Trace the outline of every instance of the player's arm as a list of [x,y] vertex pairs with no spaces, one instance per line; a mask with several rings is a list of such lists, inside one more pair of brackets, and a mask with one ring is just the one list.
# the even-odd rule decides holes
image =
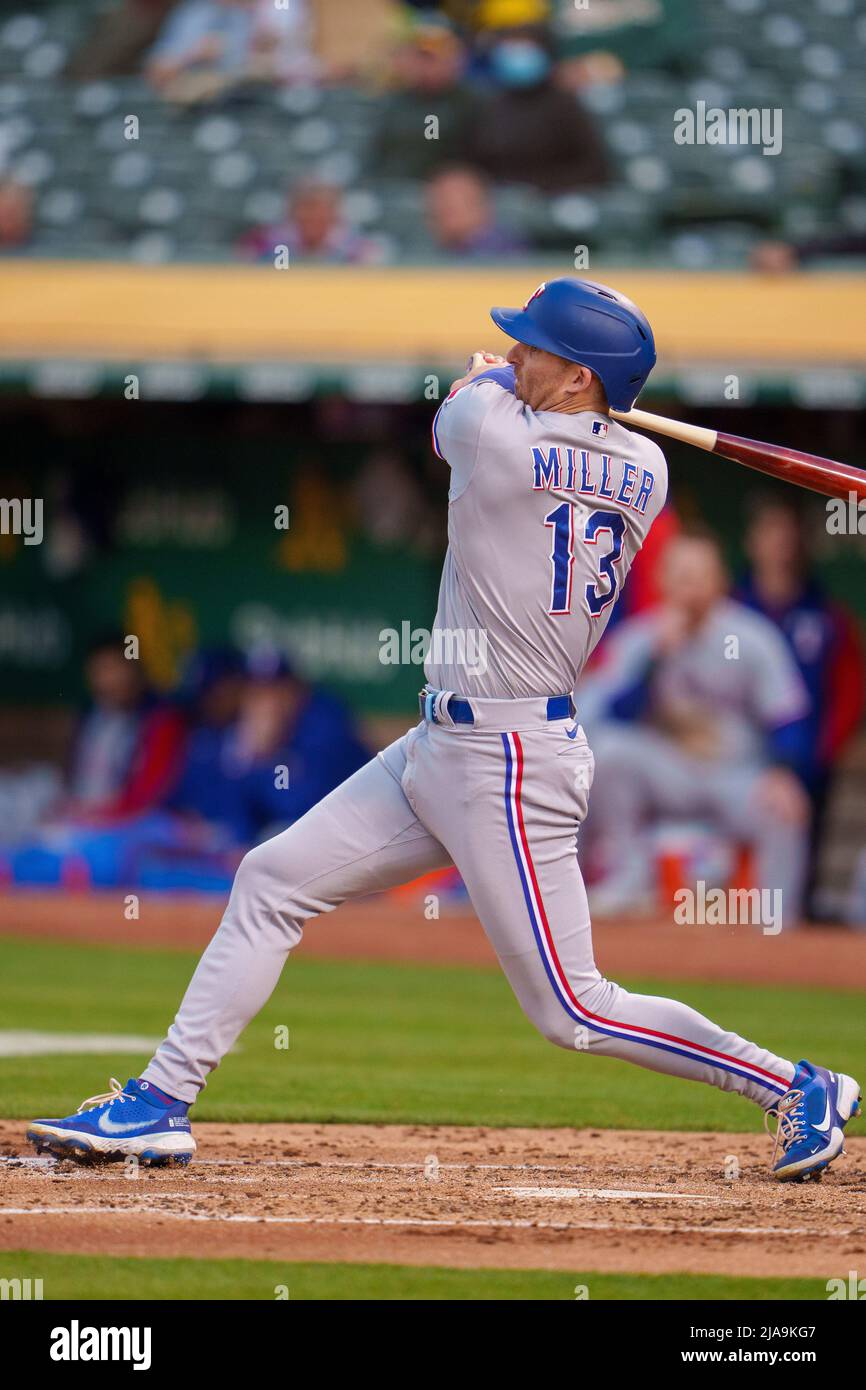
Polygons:
[[488,415],[497,402],[509,401],[515,406],[513,369],[502,359],[477,351],[468,359],[466,372],[452,384],[451,390],[436,412],[432,427],[432,441],[435,454],[448,463],[451,469],[450,500],[455,500],[465,489],[475,468],[483,426]]
[[466,372],[452,383],[448,394],[437,411],[433,421],[432,436],[434,452],[454,468],[458,463],[458,456],[475,447],[483,418],[490,404],[483,394],[476,396],[476,391],[488,381],[514,395],[514,372],[505,359],[489,353],[475,352],[468,358]]
[[756,641],[753,656],[753,697],[756,714],[764,728],[770,749],[775,761],[799,771],[799,765],[809,752],[805,745],[811,708],[811,699],[795,660],[781,632],[767,619],[761,626],[760,641]]
[[651,703],[652,678],[658,661],[658,613],[624,619],[607,639],[603,647],[603,657],[590,676],[581,679],[576,696],[583,724],[591,722],[589,711],[599,723],[602,719],[633,723],[648,713]]

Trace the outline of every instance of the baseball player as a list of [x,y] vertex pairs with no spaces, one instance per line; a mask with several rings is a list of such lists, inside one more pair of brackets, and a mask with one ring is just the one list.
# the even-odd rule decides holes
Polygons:
[[514,993],[529,1018],[549,1041],[579,1053],[608,1056],[745,1095],[777,1120],[773,1168],[779,1179],[802,1178],[825,1168],[842,1151],[845,1123],[860,1110],[860,1087],[852,1078],[803,1061],[796,1064],[724,1029],[677,1001],[631,993],[602,977],[594,962],[587,899],[576,855],[576,833],[585,816],[594,763],[571,694],[610,615],[633,561],[665,499],[668,473],[659,447],[610,419],[609,409],[629,410],[656,362],[653,335],[646,317],[629,299],[600,284],[565,277],[541,285],[521,309],[493,309],[492,320],[515,341],[506,358],[476,352],[435,415],[433,447],[450,468],[449,541],[418,723],[287,830],[248,852],[239,868],[224,919],[196,969],[173,1025],[141,1077],[90,1100],[71,1118],[34,1122],[27,1135],[39,1150],[188,1163],[195,1149],[187,1112],[207,1078],[272,993],[287,956],[310,919],[358,896],[380,891],[455,863]]
[[[643,838],[647,821],[669,816],[705,822],[755,849],[757,883],[778,894],[775,928],[798,923],[808,854],[808,797],[799,776],[812,758],[809,695],[780,631],[768,618],[727,597],[728,582],[720,547],[712,534],[683,533],[670,542],[661,567],[663,600],[651,610],[619,623],[608,635],[603,665],[594,679],[585,677],[581,702],[583,721],[592,739],[596,762],[590,830],[598,865],[611,867],[590,896],[593,914],[618,915],[647,896],[654,858]],[[639,850],[623,865],[619,848],[625,839]]]

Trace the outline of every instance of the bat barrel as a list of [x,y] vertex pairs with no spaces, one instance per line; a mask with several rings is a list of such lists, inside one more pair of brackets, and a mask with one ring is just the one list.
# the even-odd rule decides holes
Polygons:
[[739,437],[719,432],[713,452],[751,468],[827,496],[844,498],[853,493],[859,501],[866,500],[866,471],[829,459],[788,448]]

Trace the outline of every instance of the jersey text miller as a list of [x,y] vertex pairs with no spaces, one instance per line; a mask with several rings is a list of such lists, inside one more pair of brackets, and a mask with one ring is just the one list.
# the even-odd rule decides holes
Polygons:
[[635,463],[627,460],[613,461],[608,454],[596,455],[585,449],[565,448],[563,460],[559,446],[533,446],[531,450],[533,490],[564,491],[616,501],[644,515],[654,487],[654,474],[647,469],[639,469]]

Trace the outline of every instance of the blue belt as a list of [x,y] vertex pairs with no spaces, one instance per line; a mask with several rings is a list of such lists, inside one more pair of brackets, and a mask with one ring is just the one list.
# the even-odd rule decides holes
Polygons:
[[[575,712],[575,708],[571,694],[549,697],[547,701],[546,720],[551,721],[572,718]],[[446,705],[448,715],[453,723],[473,725],[475,721],[471,705],[467,699],[452,694]],[[434,711],[434,703],[439,692],[435,691],[421,691],[418,698],[421,717],[431,722],[437,722]]]

